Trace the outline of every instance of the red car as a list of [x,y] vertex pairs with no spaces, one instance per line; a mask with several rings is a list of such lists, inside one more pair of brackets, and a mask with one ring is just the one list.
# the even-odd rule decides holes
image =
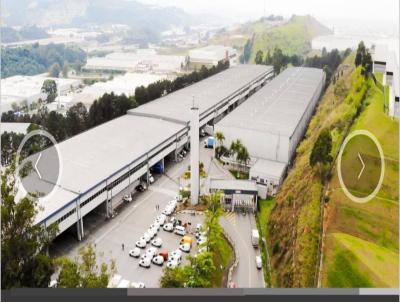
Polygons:
[[164,259],[164,261],[168,261],[168,255],[169,257],[168,251],[164,250],[160,252],[159,253],[158,255],[163,257]]

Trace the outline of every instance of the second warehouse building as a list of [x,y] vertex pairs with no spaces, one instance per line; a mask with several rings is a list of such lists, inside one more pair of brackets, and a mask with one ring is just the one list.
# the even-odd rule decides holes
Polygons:
[[251,157],[252,165],[250,169],[249,177],[263,187],[265,194],[274,195],[282,181],[287,168],[295,154],[296,149],[306,130],[325,84],[325,74],[321,69],[299,67],[295,68],[289,68],[284,71],[235,110],[215,125],[215,131],[221,131],[225,137],[224,144],[229,147],[232,141],[239,139],[248,150]]

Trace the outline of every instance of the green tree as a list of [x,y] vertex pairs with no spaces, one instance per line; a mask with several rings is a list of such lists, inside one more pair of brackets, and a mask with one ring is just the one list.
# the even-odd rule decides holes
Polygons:
[[263,59],[264,55],[262,50],[258,50],[256,54],[255,61],[255,63],[261,65],[259,64],[263,64]]
[[358,46],[356,53],[355,62],[356,67],[357,67],[362,64],[363,61],[366,54],[366,49],[365,45],[363,41],[361,41]]
[[84,103],[77,103],[69,108],[66,114],[66,127],[67,135],[70,137],[80,133],[87,129],[86,128],[88,120],[88,112],[86,108],[83,104]]
[[40,224],[34,224],[35,218],[38,212],[37,202],[25,197],[17,201],[14,195],[16,191],[15,182],[15,160],[13,160],[10,166],[1,173],[1,192],[2,196],[1,211],[1,285],[3,289],[26,287],[48,287],[51,275],[54,273],[54,267],[52,259],[48,256],[46,251],[57,232],[57,225],[52,225],[47,228]]
[[44,122],[44,127],[53,135],[57,142],[59,142],[65,139],[66,138],[65,119],[63,115],[55,111],[51,111],[46,117],[46,118]]
[[222,146],[223,144],[224,139],[225,141],[225,137],[223,133],[224,132],[218,131],[215,134],[215,136],[219,146]]
[[164,271],[162,276],[160,280],[160,286],[163,288],[181,288],[185,287],[186,278],[183,267],[172,268],[166,268]]
[[48,79],[44,81],[41,89],[41,92],[46,94],[47,95],[46,100],[47,103],[51,103],[52,102],[56,99],[57,95],[57,85],[55,81],[50,79]]
[[322,177],[322,170],[325,164],[331,163],[333,159],[330,153],[331,153],[332,147],[332,138],[329,129],[325,128],[324,128],[319,135],[315,143],[314,144],[309,160],[311,166],[313,167],[318,164],[320,168],[320,173]]
[[334,88],[334,93],[335,97],[339,98],[343,98],[347,95],[348,91],[348,90],[345,83],[343,79],[340,79],[336,81]]
[[88,246],[82,247],[79,251],[79,256],[73,260],[71,258],[63,257],[56,260],[57,266],[60,272],[58,278],[58,287],[70,287],[74,288],[78,287],[87,288],[103,288],[107,287],[110,277],[117,272],[114,259],[108,266],[105,262],[98,264],[94,246],[91,244],[86,245]]
[[246,147],[242,145],[239,149],[237,153],[237,160],[240,165],[245,166],[246,166],[250,159],[250,156],[248,151]]
[[63,66],[62,73],[63,77],[66,78],[68,77],[68,73],[70,68],[68,61],[65,61]]
[[52,64],[49,68],[48,72],[50,77],[53,77],[58,78],[61,71],[61,68],[59,64],[57,63],[53,63],[55,64]]

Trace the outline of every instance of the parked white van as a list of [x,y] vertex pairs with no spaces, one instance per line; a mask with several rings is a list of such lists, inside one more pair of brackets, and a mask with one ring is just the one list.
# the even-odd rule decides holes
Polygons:
[[186,235],[186,230],[183,226],[179,226],[179,225],[175,227],[174,232],[174,233],[182,236]]

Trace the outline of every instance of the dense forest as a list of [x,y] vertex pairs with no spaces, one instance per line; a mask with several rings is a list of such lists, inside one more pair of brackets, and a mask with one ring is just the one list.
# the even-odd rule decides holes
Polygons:
[[66,61],[71,66],[78,69],[86,62],[86,55],[84,51],[79,48],[73,47],[67,47],[63,44],[57,44],[39,45],[38,43],[28,46],[13,48],[2,48],[1,53],[1,77],[4,78],[16,75],[34,75],[47,72],[50,66],[57,63],[62,69]]
[[19,30],[14,29],[10,27],[1,27],[1,38],[3,43],[9,43],[21,41],[26,40],[30,40],[41,39],[49,37],[49,36],[46,31],[35,26],[31,26],[29,27],[23,27]]

